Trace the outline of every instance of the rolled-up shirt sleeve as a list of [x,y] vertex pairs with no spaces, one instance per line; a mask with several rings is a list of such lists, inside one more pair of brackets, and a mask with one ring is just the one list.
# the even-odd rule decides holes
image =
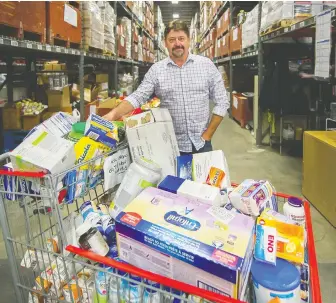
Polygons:
[[224,86],[224,82],[220,73],[216,66],[212,63],[212,66],[210,70],[210,98],[214,103],[213,114],[224,117],[226,115],[227,111],[230,106],[228,99],[226,90]]
[[136,91],[135,91],[129,96],[125,98],[134,108],[138,108],[142,106],[141,105],[145,104],[152,95],[154,92],[155,88],[156,78],[155,65],[153,65],[148,71],[145,76],[143,80],[139,86]]

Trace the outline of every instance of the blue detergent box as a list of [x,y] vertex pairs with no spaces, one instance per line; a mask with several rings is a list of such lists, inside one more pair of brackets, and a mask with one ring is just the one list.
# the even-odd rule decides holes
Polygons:
[[115,148],[119,141],[118,132],[118,128],[114,123],[104,119],[96,114],[91,114],[88,119],[86,123],[85,131],[85,135],[95,141],[103,144],[111,148]]
[[122,260],[146,270],[227,296],[238,299],[243,296],[243,290],[249,275],[250,268],[253,257],[253,240],[255,221],[250,217],[229,211],[221,207],[213,206],[155,188],[147,188],[139,195],[117,216],[116,221],[117,242],[119,255]]

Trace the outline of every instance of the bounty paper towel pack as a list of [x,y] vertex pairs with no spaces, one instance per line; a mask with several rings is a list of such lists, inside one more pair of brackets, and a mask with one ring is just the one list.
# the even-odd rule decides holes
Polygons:
[[210,170],[214,167],[219,169],[223,171],[225,175],[221,183],[221,189],[226,189],[231,186],[228,165],[224,153],[220,150],[196,154],[190,155],[185,155],[177,157],[177,176],[181,178],[191,180],[202,183],[206,183]]
[[212,206],[168,192],[155,188],[147,188],[130,203],[116,218],[117,243],[120,256],[125,261],[141,268],[205,289],[211,289],[215,292],[235,298],[239,298],[248,275],[252,260],[254,221],[251,217],[228,211],[220,207]]

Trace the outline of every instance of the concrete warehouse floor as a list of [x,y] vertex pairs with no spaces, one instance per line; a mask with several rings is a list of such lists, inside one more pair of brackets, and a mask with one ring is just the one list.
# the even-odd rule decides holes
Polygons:
[[[225,118],[215,135],[213,143],[215,149],[223,149],[227,158],[230,170],[231,180],[236,182],[240,182],[247,178],[260,179],[267,179],[274,185],[277,191],[299,196],[301,196],[301,179],[302,163],[301,159],[284,156],[280,156],[278,152],[272,151],[269,147],[264,150],[258,150],[253,143],[253,139],[248,131],[239,127],[237,123],[227,118]],[[336,231],[312,206],[311,211],[313,222],[316,250],[318,259],[320,279],[323,299],[323,303],[335,303],[336,293],[335,285],[336,281]],[[0,302],[15,302],[9,267],[6,259],[6,255],[1,233],[0,238],[0,291],[1,293]]]

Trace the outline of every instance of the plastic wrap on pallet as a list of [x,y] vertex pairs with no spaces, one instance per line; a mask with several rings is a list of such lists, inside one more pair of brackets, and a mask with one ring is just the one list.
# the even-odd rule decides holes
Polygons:
[[114,31],[116,23],[116,15],[113,8],[109,3],[110,2],[100,1],[99,5],[101,12],[102,21],[104,25],[104,50],[110,52],[115,53],[115,33]]
[[121,23],[125,31],[124,33],[125,37],[125,41],[126,41],[125,45],[126,49],[126,58],[131,59],[132,55],[132,24],[131,20],[126,17],[122,17],[124,18],[121,18]]
[[275,23],[284,20],[291,20],[296,21],[303,20],[317,14],[322,8],[320,1],[266,1],[262,3],[262,8],[261,25],[260,30],[262,31],[266,29]]
[[258,35],[259,37],[258,28],[258,4],[253,10],[247,13],[245,22],[242,25],[242,47],[243,49],[255,44],[258,43]]
[[138,45],[139,45],[138,52],[138,60],[140,61],[144,61],[143,53],[143,49],[142,44],[143,39],[140,35],[138,39],[139,40]]
[[91,47],[99,49],[104,49],[104,24],[101,17],[101,12],[99,7],[96,3],[92,1],[83,2],[83,18],[84,40],[84,45],[86,48]]

